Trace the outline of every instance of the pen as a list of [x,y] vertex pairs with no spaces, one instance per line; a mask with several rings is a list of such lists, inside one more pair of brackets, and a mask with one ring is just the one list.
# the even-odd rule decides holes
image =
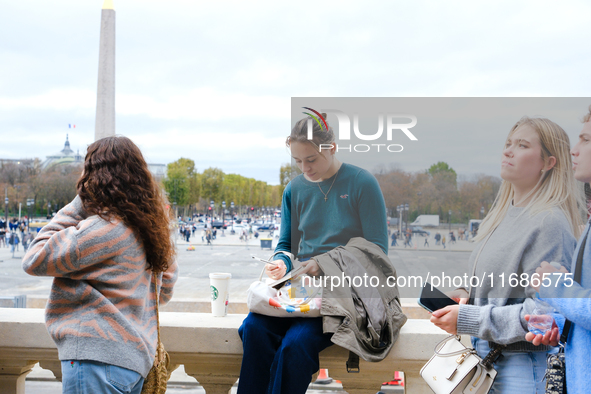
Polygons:
[[276,264],[268,260],[265,260],[260,258],[253,255],[251,257],[254,259],[258,260],[267,264],[269,264],[275,266],[276,266]]

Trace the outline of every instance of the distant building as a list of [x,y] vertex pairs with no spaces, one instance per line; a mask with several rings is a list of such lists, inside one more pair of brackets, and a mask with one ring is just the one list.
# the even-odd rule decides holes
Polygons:
[[[80,166],[84,163],[85,157],[78,152],[80,151],[74,152],[71,148],[68,135],[66,135],[66,141],[62,150],[54,154],[46,156],[46,160],[42,162],[40,167],[42,171],[45,171],[60,166]],[[23,170],[33,171],[39,164],[38,159],[4,159],[0,158],[0,168],[7,166],[14,166],[22,171]],[[148,168],[155,178],[159,181],[166,177],[167,167],[165,164],[154,164],[148,163]]]
[[161,180],[166,177],[166,172],[167,166],[164,164],[152,164],[148,163],[148,167],[153,176],[157,179],[155,180]]
[[33,168],[35,163],[35,159],[29,159],[31,158],[23,159],[1,159],[0,157],[0,167],[1,167],[5,165],[15,164],[13,165],[28,167]]
[[9,183],[20,182],[26,175],[35,173],[40,163],[38,159],[32,159],[28,158],[22,159],[0,159],[0,169]]
[[51,155],[47,156],[45,161],[41,165],[41,170],[44,171],[57,166],[73,166],[82,165],[84,161],[84,157],[80,155],[79,151],[75,153],[70,147],[69,139],[67,134],[64,147],[61,151]]

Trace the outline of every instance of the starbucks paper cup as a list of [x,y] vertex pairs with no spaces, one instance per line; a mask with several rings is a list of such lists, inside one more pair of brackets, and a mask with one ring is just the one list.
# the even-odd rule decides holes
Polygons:
[[211,298],[212,312],[213,317],[223,317],[227,315],[227,311],[229,295],[229,282],[231,278],[231,273],[209,273],[210,281]]

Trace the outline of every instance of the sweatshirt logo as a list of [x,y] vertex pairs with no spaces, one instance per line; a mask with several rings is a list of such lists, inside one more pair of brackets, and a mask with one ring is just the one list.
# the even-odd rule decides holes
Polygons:
[[349,198],[348,197],[348,194],[343,194],[345,195],[341,195],[340,198],[345,199]]

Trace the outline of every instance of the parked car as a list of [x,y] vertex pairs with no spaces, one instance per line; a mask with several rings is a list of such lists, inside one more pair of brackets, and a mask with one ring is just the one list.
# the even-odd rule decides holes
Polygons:
[[265,223],[267,224],[263,224],[257,227],[257,231],[266,231],[275,230],[277,226],[273,223]]
[[430,232],[429,232],[425,230],[421,227],[417,226],[411,226],[411,228],[413,235],[421,235],[425,237],[426,237],[430,236]]
[[228,227],[221,221],[213,221],[212,226],[212,227],[217,229],[221,229],[221,228],[225,229]]

